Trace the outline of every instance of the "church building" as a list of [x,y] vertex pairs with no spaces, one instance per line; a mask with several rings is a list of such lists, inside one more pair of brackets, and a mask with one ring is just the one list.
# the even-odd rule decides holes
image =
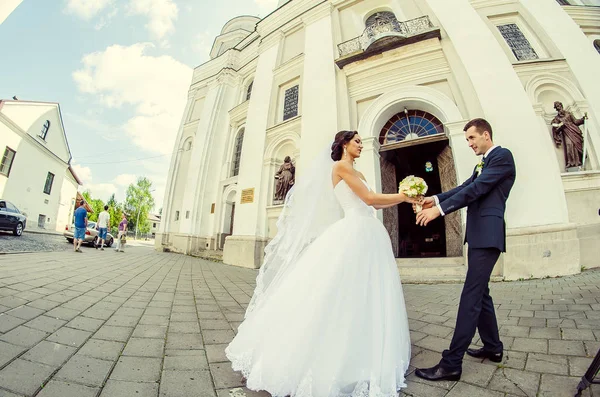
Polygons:
[[[262,19],[244,15],[228,21],[214,41],[209,61],[195,68],[171,160],[160,229],[156,236],[156,249],[195,255],[205,250],[222,250],[224,263],[257,269],[262,263],[264,247],[277,232],[276,221],[282,209],[282,195],[339,130],[358,130],[365,146],[356,165],[375,192],[396,193],[399,181],[409,174],[423,177],[429,185],[428,195],[448,190],[470,177],[479,159],[468,146],[462,129],[471,118],[483,117],[492,124],[494,143],[512,150],[518,174],[506,210],[507,252],[501,256],[493,274],[498,279],[536,278],[579,273],[582,268],[600,267],[600,83],[600,0],[281,0],[276,10]],[[466,263],[463,239],[467,212],[463,210],[435,220],[427,228],[417,227],[411,206],[402,205],[376,212],[389,233],[403,281],[455,280],[465,276]]]

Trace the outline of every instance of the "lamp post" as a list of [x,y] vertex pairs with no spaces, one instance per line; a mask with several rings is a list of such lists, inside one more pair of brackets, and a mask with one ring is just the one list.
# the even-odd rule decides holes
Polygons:
[[[139,207],[137,216],[136,225],[135,236],[135,240],[137,240],[138,234],[139,217],[141,212],[141,210],[143,203],[143,199],[142,202]],[[151,193],[153,192],[157,189],[153,189],[148,192]]]

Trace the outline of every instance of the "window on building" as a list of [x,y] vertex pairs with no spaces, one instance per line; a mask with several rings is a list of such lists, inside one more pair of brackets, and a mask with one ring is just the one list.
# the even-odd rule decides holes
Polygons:
[[600,53],[600,39],[595,39],[593,43],[595,48],[598,53]]
[[428,113],[421,110],[408,110],[398,113],[390,118],[381,131],[379,137],[380,144],[385,145],[412,139],[416,139],[439,134],[444,134],[444,127],[440,120]]
[[515,23],[510,23],[512,24],[499,25],[498,28],[501,34],[509,46],[518,61],[539,59],[539,57],[523,33]]
[[190,213],[189,209],[187,212],[186,210],[186,219],[189,219]]
[[246,96],[246,100],[249,100],[251,98],[251,94],[253,86],[253,80],[249,85],[247,89]]
[[299,85],[294,86],[285,90],[284,98],[283,119],[284,121],[298,115],[299,88]]
[[179,211],[175,211],[175,221],[178,221],[179,219]]
[[243,146],[244,130],[241,130],[238,135],[236,139],[233,157],[232,166],[232,171],[231,176],[237,176],[239,173],[240,164],[242,147]]
[[0,174],[9,177],[12,165],[16,152],[8,147],[6,147],[0,165]]
[[44,140],[46,140],[46,138],[48,131],[50,127],[50,121],[48,120],[46,120],[43,126],[39,136]]
[[155,228],[156,228],[156,222],[155,224],[154,222],[152,227]]
[[51,194],[52,187],[54,178],[55,175],[49,172],[48,172],[44,188],[44,193],[47,194]]

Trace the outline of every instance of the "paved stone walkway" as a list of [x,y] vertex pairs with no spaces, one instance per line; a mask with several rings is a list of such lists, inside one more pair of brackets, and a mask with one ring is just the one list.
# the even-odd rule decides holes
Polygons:
[[[83,254],[64,252],[6,255],[0,257],[0,397],[30,396],[49,397],[139,397],[268,396],[244,389],[240,375],[232,371],[222,352],[243,318],[244,309],[251,296],[256,272],[175,254],[157,253],[146,247],[128,247],[127,252],[84,250]],[[411,374],[407,378],[408,387],[400,395],[429,397],[572,396],[579,381],[600,345],[600,269],[567,278],[492,284],[492,289],[507,355],[500,366],[466,357],[461,382],[424,382],[414,376],[414,366],[428,366],[436,363],[452,335],[461,285],[404,285],[413,343]],[[595,387],[584,396],[600,396],[600,387]]]

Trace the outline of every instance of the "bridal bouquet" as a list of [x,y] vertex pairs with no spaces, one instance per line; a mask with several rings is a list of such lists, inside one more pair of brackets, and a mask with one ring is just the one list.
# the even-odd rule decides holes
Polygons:
[[[400,182],[399,187],[399,193],[402,193],[409,197],[413,197],[424,196],[428,189],[426,182],[422,178],[411,175],[405,178]],[[419,212],[422,210],[422,206],[419,204],[415,204],[416,211]]]

